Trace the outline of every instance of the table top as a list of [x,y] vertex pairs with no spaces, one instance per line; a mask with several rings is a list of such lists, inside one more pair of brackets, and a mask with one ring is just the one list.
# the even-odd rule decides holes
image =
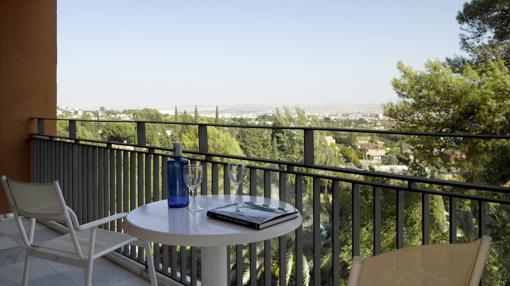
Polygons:
[[227,195],[196,196],[197,203],[204,210],[194,213],[185,208],[168,208],[166,199],[141,206],[129,213],[124,222],[124,232],[144,240],[171,245],[202,246],[220,246],[251,243],[282,236],[298,228],[302,222],[302,217],[299,213],[297,218],[271,226],[261,230],[257,230],[247,227],[210,218],[206,214],[207,210],[231,203],[248,201],[268,204],[274,207],[279,207],[294,210],[293,206],[287,203],[262,197]]

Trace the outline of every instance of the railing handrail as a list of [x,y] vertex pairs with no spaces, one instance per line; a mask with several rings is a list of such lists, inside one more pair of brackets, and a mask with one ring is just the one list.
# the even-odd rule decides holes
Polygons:
[[[310,166],[303,163],[297,162],[269,159],[234,155],[215,153],[187,150],[183,150],[183,153],[208,157],[214,157],[228,159],[233,159],[281,165],[314,169],[318,170],[342,173],[372,177],[391,179],[402,181],[427,184],[457,188],[488,191],[497,193],[510,194],[510,188],[494,185],[479,183],[462,182],[439,179],[412,176],[373,171],[369,171],[358,169],[347,168],[317,165]],[[31,138],[51,138],[67,140],[74,142],[85,142],[99,144],[125,146],[147,149],[144,151],[140,150],[132,151],[146,153],[150,150],[171,151],[175,150],[172,148],[159,146],[143,145],[128,143],[79,138],[73,138],[62,136],[40,135],[42,134],[30,133]],[[267,168],[257,166],[258,169],[267,169],[273,171],[282,171],[290,173],[301,173],[292,171]],[[330,179],[335,179],[326,175],[312,174],[317,177],[322,177]],[[398,186],[391,185],[392,189]],[[169,154],[165,156],[173,156]]]
[[492,134],[486,134],[456,133],[434,132],[416,131],[394,130],[365,129],[349,128],[322,127],[304,126],[282,126],[260,125],[238,124],[223,124],[219,123],[197,122],[164,121],[138,120],[117,120],[95,119],[62,118],[42,117],[30,117],[31,120],[39,120],[65,121],[88,122],[117,123],[136,123],[159,124],[182,125],[216,127],[231,128],[251,128],[264,129],[287,130],[303,130],[341,132],[360,133],[375,134],[402,135],[432,137],[470,138],[477,139],[505,139],[510,140],[510,135]]

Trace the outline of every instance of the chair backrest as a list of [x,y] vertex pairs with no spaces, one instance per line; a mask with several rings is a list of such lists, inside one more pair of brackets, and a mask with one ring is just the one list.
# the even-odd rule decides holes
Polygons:
[[77,217],[72,210],[68,208],[63,197],[58,181],[50,183],[35,183],[23,182],[9,179],[3,175],[0,179],[5,193],[16,220],[26,248],[32,247],[33,229],[31,229],[32,233],[28,236],[20,217],[27,217],[36,220],[49,220],[64,223],[68,228],[71,235],[73,244],[77,255],[84,257],[78,242],[75,229],[78,225]]
[[10,179],[5,179],[7,187],[4,188],[12,210],[14,212],[21,216],[38,219],[54,220],[60,222],[66,222],[66,215],[67,209],[61,192],[57,182],[50,183],[38,184],[23,182]]
[[478,285],[482,276],[485,263],[490,247],[491,237],[485,236],[483,238],[470,243],[454,244],[429,245],[406,248],[363,259],[358,257],[354,258],[348,285],[357,286],[376,285],[381,286],[392,285],[428,285],[471,286]]

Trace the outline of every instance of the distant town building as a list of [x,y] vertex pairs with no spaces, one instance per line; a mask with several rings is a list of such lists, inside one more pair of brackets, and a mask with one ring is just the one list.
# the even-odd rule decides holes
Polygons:
[[374,165],[373,167],[375,171],[381,172],[394,173],[400,174],[408,170],[408,166],[406,165]]
[[382,158],[386,155],[386,151],[384,148],[380,148],[377,146],[363,150],[365,151],[365,158],[371,160],[378,160],[376,161],[382,160]]
[[324,136],[324,139],[328,145],[336,144],[336,140],[332,137],[334,136]]
[[364,157],[364,159],[368,160],[372,160],[379,161],[386,155],[386,150],[384,147],[384,141],[374,140],[369,137],[358,137],[357,140],[358,148],[363,151]]

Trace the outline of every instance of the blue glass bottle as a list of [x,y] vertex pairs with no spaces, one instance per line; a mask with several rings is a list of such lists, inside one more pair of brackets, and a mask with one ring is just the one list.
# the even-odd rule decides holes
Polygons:
[[188,206],[189,202],[189,198],[188,189],[184,181],[184,166],[188,164],[189,160],[182,157],[182,147],[181,142],[174,142],[174,148],[176,157],[172,158],[167,161],[168,201],[168,208],[177,208],[184,207]]

